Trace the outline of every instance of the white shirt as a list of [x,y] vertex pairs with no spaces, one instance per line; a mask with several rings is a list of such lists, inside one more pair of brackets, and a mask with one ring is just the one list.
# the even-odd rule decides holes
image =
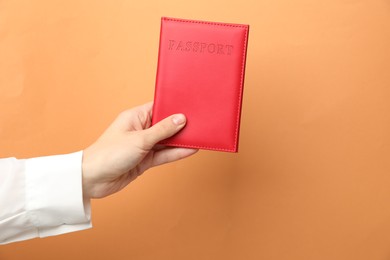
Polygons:
[[20,160],[14,158],[0,159],[0,244],[4,244],[39,237],[51,236],[86,229],[91,227],[90,215],[90,201],[83,201],[82,188],[82,151],[74,153]]

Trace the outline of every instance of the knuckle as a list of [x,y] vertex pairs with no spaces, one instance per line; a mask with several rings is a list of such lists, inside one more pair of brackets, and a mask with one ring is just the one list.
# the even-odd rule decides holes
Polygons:
[[149,134],[147,130],[146,132],[142,132],[144,133],[138,137],[136,141],[137,142],[137,146],[142,149],[151,149],[154,145],[153,141],[150,137],[150,132]]

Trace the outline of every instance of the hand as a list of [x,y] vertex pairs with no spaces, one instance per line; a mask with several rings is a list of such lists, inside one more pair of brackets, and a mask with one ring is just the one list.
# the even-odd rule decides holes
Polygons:
[[197,149],[175,148],[169,148],[156,145],[156,143],[169,137],[180,131],[186,125],[186,117],[182,114],[176,114],[169,117],[150,127],[151,123],[152,102],[144,105],[122,112],[101,136],[98,140],[89,147],[84,150],[82,167],[83,175],[83,189],[84,197],[88,199],[93,198],[101,198],[117,192],[122,189],[144,172],[151,167],[175,161],[189,156],[197,152]]

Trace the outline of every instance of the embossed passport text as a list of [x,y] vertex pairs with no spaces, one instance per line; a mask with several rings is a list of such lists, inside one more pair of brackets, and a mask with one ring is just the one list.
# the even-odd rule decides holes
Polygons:
[[168,116],[177,113],[184,113],[187,118],[187,124],[183,130],[174,136],[163,141],[164,145],[232,152],[237,152],[239,135],[246,56],[249,26],[247,25],[199,21],[163,17],[161,21],[160,42],[152,122],[154,124]]

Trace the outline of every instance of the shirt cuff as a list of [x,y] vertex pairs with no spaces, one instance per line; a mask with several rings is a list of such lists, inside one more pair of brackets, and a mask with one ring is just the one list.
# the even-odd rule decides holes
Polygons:
[[39,237],[43,237],[61,234],[86,229],[91,227],[90,212],[90,200],[83,200],[82,187],[82,151],[75,153],[34,158],[26,160],[25,168],[26,192],[26,208],[29,219],[38,230]]

